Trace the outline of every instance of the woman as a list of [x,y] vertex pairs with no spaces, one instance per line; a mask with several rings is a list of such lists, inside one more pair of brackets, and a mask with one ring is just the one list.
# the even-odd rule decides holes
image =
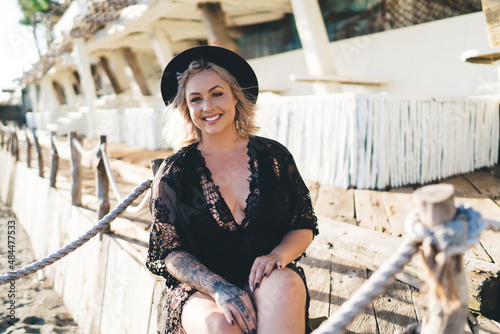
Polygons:
[[151,208],[153,219],[147,265],[153,273],[166,277],[166,286],[159,305],[158,333],[303,333],[308,330],[307,311],[309,300],[304,273],[295,263],[318,232],[309,194],[290,153],[277,142],[253,135],[258,129],[253,122],[255,104],[258,92],[257,79],[249,64],[242,58],[229,50],[212,46],[203,46],[186,50],[175,57],[167,66],[162,76],[161,89],[165,103],[179,111],[185,119],[188,129],[184,147],[165,160],[156,174],[152,187]]

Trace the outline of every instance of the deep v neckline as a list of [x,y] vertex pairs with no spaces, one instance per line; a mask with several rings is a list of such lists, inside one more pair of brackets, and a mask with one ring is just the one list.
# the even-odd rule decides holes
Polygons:
[[[244,228],[248,225],[249,219],[249,201],[252,196],[255,189],[256,175],[256,167],[254,163],[254,159],[250,155],[250,148],[251,138],[248,138],[248,141],[246,145],[246,155],[248,158],[248,165],[250,173],[249,191],[245,200],[245,206],[243,211],[245,215],[242,221],[239,223],[235,220],[234,214],[229,207],[225,199],[220,192],[220,188],[217,184],[213,178],[213,174],[207,166],[205,158],[202,153],[198,147],[198,143],[194,146],[200,158],[202,165],[203,172],[206,174],[208,183],[213,185],[217,198],[223,203],[224,207],[230,215],[229,221],[222,221],[223,224],[231,224],[236,229],[240,228]],[[217,222],[218,218],[212,213],[212,214]],[[209,203],[209,199],[205,196],[205,200]]]

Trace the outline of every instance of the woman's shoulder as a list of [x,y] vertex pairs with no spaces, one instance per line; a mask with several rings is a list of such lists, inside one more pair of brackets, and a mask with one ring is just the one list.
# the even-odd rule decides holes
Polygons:
[[273,139],[257,136],[253,136],[255,137],[251,137],[250,141],[252,145],[257,151],[261,150],[272,156],[277,154],[282,155],[291,156],[291,154],[285,145]]
[[191,145],[181,148],[169,156],[163,161],[158,170],[156,174],[155,178],[163,179],[172,173],[177,173],[180,171],[184,170],[186,164],[185,161],[190,158],[195,149],[195,144],[191,144]]

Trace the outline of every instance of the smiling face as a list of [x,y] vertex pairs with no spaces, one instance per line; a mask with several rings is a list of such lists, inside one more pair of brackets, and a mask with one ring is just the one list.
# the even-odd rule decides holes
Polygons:
[[192,122],[201,131],[202,137],[207,136],[231,136],[237,135],[234,121],[235,117],[235,107],[238,101],[234,96],[230,87],[218,74],[211,70],[204,70],[188,78],[185,88],[185,98]]

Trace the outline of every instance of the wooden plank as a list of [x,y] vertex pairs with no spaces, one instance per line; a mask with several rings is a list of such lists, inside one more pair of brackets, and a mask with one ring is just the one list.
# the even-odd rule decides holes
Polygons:
[[487,197],[484,195],[480,194],[476,188],[471,184],[467,178],[462,175],[460,176],[459,176],[444,180],[442,183],[447,183],[453,185],[455,189],[455,197]]
[[300,263],[305,272],[306,276],[311,300],[309,310],[309,318],[315,318],[325,316],[329,317],[330,311],[330,297],[332,282],[330,271],[331,269],[331,261],[332,255],[322,250],[314,240],[307,251],[307,256],[301,259]]
[[327,217],[339,221],[355,224],[356,222],[354,211],[354,194],[353,189],[344,189],[326,186],[320,186],[316,203],[315,211],[317,215]]
[[359,226],[386,233],[391,233],[389,222],[384,206],[384,202],[382,192],[376,191],[356,189],[354,192],[355,212],[357,221]]
[[[324,220],[320,221],[321,238],[318,242],[324,242],[323,240],[333,240],[330,247],[325,247],[325,251],[330,252],[334,255],[354,262],[371,270],[376,270],[392,256],[397,250],[402,241],[401,238],[340,222],[329,222]],[[465,262],[465,272],[469,285],[468,289],[469,307],[484,314],[490,315],[500,311],[500,266],[490,263],[471,258],[467,258]],[[414,258],[410,263],[405,266],[403,273],[397,276],[398,280],[418,288],[422,286],[422,282],[426,280],[422,264],[418,262],[418,258]]]
[[386,213],[388,217],[391,230],[391,233],[396,236],[402,236],[406,234],[405,232],[404,223],[406,217],[409,212],[415,208],[412,201],[412,193],[414,189],[410,187],[403,187],[401,188],[396,188],[389,191],[383,193],[383,197]]
[[[455,199],[461,204],[469,203],[476,211],[480,212],[483,217],[487,219],[498,220],[500,216],[500,208],[494,201],[489,198],[459,198],[461,197]],[[486,252],[489,256],[495,263],[500,265],[500,247],[498,246],[498,242],[500,239],[500,233],[491,231],[483,231],[481,234],[481,244]]]
[[413,303],[411,290],[409,286],[405,284],[396,281],[392,283],[386,288],[385,292],[378,296],[373,302],[379,330],[380,333],[393,333],[397,330],[403,331],[408,325],[418,322],[415,314],[415,307]]
[[[366,282],[367,276],[366,269],[357,264],[338,257],[334,256],[332,260],[332,282],[333,282],[331,298],[331,314],[337,310],[346,300]],[[377,323],[373,308],[374,307],[370,307],[357,316],[349,326],[347,326],[347,333],[377,333]]]
[[465,174],[464,177],[468,180],[483,194],[493,199],[500,198],[500,179],[496,177],[485,171],[477,171],[473,173]]

